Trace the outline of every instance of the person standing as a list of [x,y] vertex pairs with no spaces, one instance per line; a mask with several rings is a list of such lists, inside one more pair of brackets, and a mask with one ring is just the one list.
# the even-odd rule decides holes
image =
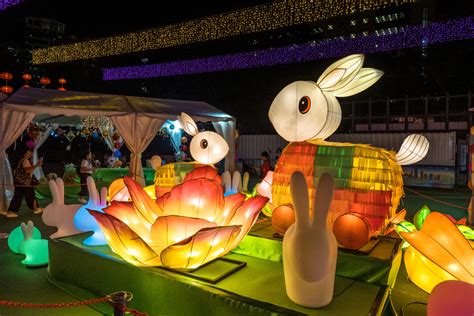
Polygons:
[[43,160],[41,157],[37,164],[33,165],[31,158],[32,158],[32,151],[28,149],[24,153],[17,166],[14,172],[14,194],[5,217],[12,218],[18,217],[18,213],[24,196],[28,207],[32,210],[34,214],[41,214],[44,210],[40,208],[35,196],[35,187],[38,183],[38,181],[33,174],[34,170],[43,165]]
[[82,204],[86,203],[89,196],[89,194],[87,186],[87,177],[92,176],[92,175],[95,170],[95,168],[93,162],[93,157],[91,152],[86,152],[86,153],[81,161],[80,168],[80,176],[81,190],[78,195],[79,195],[79,200]]
[[267,151],[265,151],[261,153],[261,160],[260,175],[262,180],[263,180],[268,172],[269,171],[271,171],[271,166],[270,157]]

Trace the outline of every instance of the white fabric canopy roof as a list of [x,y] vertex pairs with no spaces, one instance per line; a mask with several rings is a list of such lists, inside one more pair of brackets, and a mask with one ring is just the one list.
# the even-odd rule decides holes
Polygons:
[[[144,184],[141,162],[141,154],[146,148],[166,120],[175,120],[177,115],[184,111],[196,121],[204,121],[219,122],[224,126],[217,131],[228,141],[232,141],[235,127],[235,119],[206,102],[151,98],[93,93],[30,88],[21,88],[3,102],[1,109],[2,116],[0,132],[0,185],[11,183],[4,163],[5,150],[13,143],[35,116],[40,116],[42,121],[51,116],[52,120],[65,116],[105,116],[110,117],[131,151],[130,174]],[[234,168],[233,143],[228,144],[232,148],[226,159],[225,168],[232,172]]]

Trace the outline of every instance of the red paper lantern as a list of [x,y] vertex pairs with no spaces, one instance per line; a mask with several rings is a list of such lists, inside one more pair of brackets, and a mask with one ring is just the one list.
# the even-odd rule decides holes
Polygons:
[[13,88],[12,87],[7,85],[8,86],[2,86],[0,89],[0,91],[6,94],[9,94],[13,92]]
[[282,205],[273,210],[272,216],[272,221],[271,219],[272,226],[277,233],[283,236],[287,230],[295,221],[295,214],[294,210],[291,205]]
[[26,81],[28,81],[32,79],[32,78],[31,74],[26,73],[22,75],[22,78]]
[[0,73],[0,78],[6,80],[11,80],[13,77],[11,73],[7,72],[2,72],[4,73]]
[[66,79],[62,78],[59,78],[58,81],[61,85],[65,84],[67,82]]
[[333,230],[335,236],[338,242],[345,248],[356,250],[361,248],[369,241],[370,237],[370,225],[366,218],[356,213],[348,213],[342,215],[338,217],[334,223]]
[[56,90],[62,91],[66,91],[67,90],[63,87],[60,87]]
[[114,144],[114,148],[119,149],[121,146],[122,145],[118,142],[115,142]]
[[49,82],[51,82],[49,78],[45,77],[44,77],[40,79],[40,83],[43,85],[47,85],[51,83]]

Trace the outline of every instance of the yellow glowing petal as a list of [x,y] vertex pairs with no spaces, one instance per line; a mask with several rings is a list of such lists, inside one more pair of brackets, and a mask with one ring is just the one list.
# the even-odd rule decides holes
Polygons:
[[201,229],[205,228],[214,227],[216,226],[216,224],[203,219],[194,218],[178,216],[163,216],[158,218],[152,226],[151,231],[151,237],[154,243],[159,247],[163,249],[171,245],[181,241],[193,235]]
[[108,191],[108,195],[109,201],[127,201],[130,199],[130,195],[127,188],[126,187],[123,179],[121,178],[114,180],[110,185]]
[[400,232],[402,237],[424,256],[455,277],[462,281],[474,283],[474,251],[468,242],[457,228],[447,217],[440,213],[434,212],[429,214],[424,223],[421,231],[417,231],[410,233]]
[[[238,236],[240,231],[240,226],[221,226],[223,227],[206,228],[199,231],[194,235],[186,239],[179,243],[170,246],[161,252],[161,259],[164,266],[179,269],[193,269],[214,259],[225,254],[232,249],[231,245]],[[219,240],[216,244],[212,241]]]
[[159,207],[149,196],[137,182],[130,177],[125,177],[124,181],[132,198],[133,204],[138,213],[139,212],[151,225],[157,217],[162,215],[162,211]]
[[229,222],[228,220],[229,225],[238,225],[242,226],[239,236],[235,240],[231,247],[232,249],[238,245],[243,237],[247,234],[256,221],[261,209],[263,208],[268,201],[268,198],[260,196],[256,196],[249,199],[245,201],[237,210]]
[[238,207],[242,205],[244,201],[246,196],[244,194],[240,193],[235,193],[237,194],[232,194],[225,197],[224,198],[224,208],[220,215],[216,219],[217,224],[223,226],[228,224],[230,220],[234,215],[238,208]]
[[107,241],[112,250],[119,255],[125,260],[130,263],[139,266],[157,266],[161,264],[160,258],[156,252],[134,232],[119,220],[111,215],[94,211],[88,211],[97,221],[108,238]]
[[404,261],[408,276],[410,280],[423,290],[430,293],[435,286],[440,283],[444,281],[451,280],[456,280],[456,278],[425,257],[413,247],[409,247],[405,252],[404,257]]
[[141,214],[136,211],[131,202],[123,202],[113,201],[108,207],[104,208],[104,212],[118,219],[129,227],[143,239],[149,242],[150,238],[150,230],[151,226],[145,219]]

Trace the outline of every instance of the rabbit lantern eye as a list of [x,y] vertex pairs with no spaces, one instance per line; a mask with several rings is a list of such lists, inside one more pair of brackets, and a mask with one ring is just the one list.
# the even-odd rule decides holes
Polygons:
[[308,113],[311,108],[311,101],[310,97],[306,96],[305,96],[300,99],[298,107],[299,107],[299,111],[301,114],[305,114]]
[[208,131],[198,133],[192,139],[190,145],[190,151],[193,158],[200,163],[205,164],[214,164],[218,162],[224,158],[228,154],[229,148],[227,142],[218,134],[214,132]]
[[269,118],[278,134],[288,141],[292,142],[297,141],[304,141],[316,138],[323,138],[322,134],[325,134],[325,124],[331,115],[332,110],[329,110],[329,103],[333,101],[328,99],[332,97],[327,95],[313,82],[296,81],[283,88],[274,99],[269,111]]

